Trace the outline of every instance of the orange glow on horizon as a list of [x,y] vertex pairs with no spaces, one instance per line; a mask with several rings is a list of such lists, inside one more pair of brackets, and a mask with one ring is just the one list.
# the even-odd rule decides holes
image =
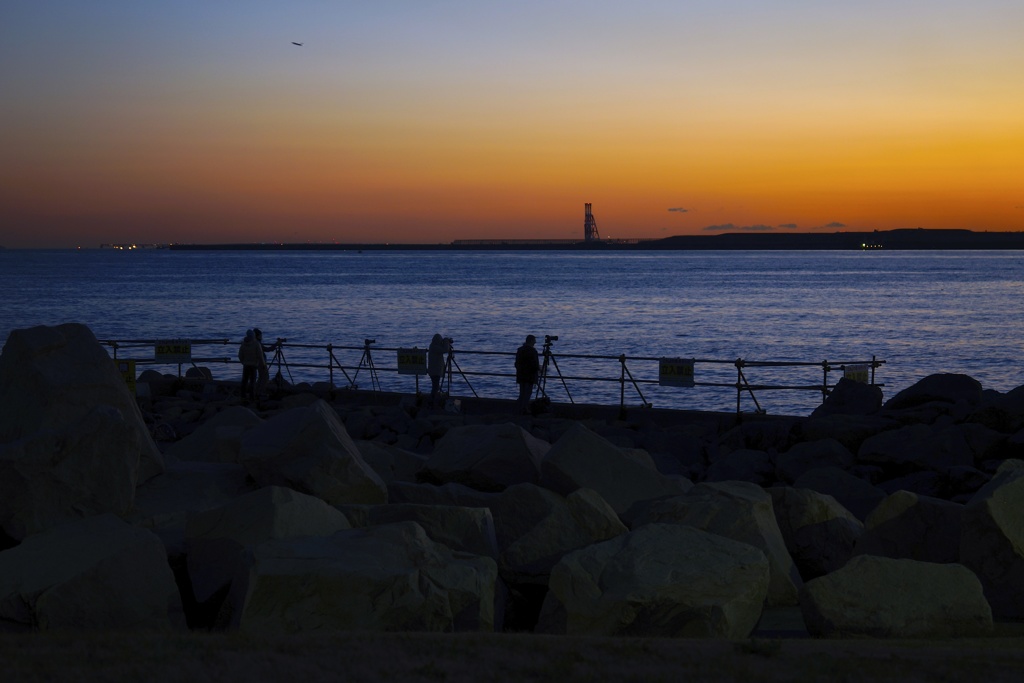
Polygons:
[[119,243],[289,241],[440,242],[471,238],[581,238],[584,202],[592,202],[602,237],[655,237],[749,229],[789,231],[884,230],[907,226],[1024,232],[1024,92],[1018,87],[1024,54],[1016,29],[1024,19],[1024,6],[980,0],[981,6],[903,9],[860,4],[807,6],[786,1],[739,12],[728,3],[639,2],[629,8],[601,4],[581,16],[547,3],[451,6],[443,21],[418,5],[399,15],[375,4],[355,7],[300,3],[287,11],[256,0],[244,20],[212,4],[201,21],[177,5],[140,6],[131,12],[89,6],[54,14],[27,2],[11,11],[2,57],[10,65],[0,143],[0,245],[11,247]]

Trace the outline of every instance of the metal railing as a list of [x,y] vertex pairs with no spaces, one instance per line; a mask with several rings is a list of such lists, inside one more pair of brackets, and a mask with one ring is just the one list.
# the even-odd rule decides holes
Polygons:
[[[375,340],[365,339],[363,345],[305,344],[279,339],[266,346],[271,377],[277,389],[301,381],[326,381],[331,389],[368,389],[374,393],[386,390],[407,393],[412,376],[416,393],[420,394],[420,378],[427,372],[400,372],[396,356],[409,348],[376,346]],[[876,370],[886,362],[873,357],[864,361],[764,361],[693,358],[685,359],[694,370],[687,387],[723,388],[734,392],[736,414],[743,412],[745,396],[753,405],[753,412],[765,413],[757,394],[770,391],[819,392],[823,402],[834,388],[833,373],[858,374],[857,380],[876,386]],[[660,357],[556,353],[551,346],[556,337],[546,337],[540,352],[541,369],[534,396],[549,401],[557,398],[576,404],[570,385],[593,383],[616,387],[618,406],[623,410],[636,399],[641,407],[653,407],[644,392],[665,384],[663,378],[650,372],[666,359]],[[217,338],[178,340],[100,340],[111,349],[113,358],[131,358],[135,365],[176,367],[179,378],[185,365],[196,367],[213,364],[236,364],[237,339]],[[456,388],[481,398],[473,382],[479,380],[494,390],[494,379],[515,377],[515,372],[509,372],[515,352],[482,350],[452,349],[447,353],[441,392],[452,397]],[[750,372],[819,369],[820,381],[774,383],[750,380]],[[192,355],[192,348],[211,349],[230,348],[227,354]],[[395,354],[396,365],[380,366],[376,360],[383,354]],[[141,348],[152,353],[148,358],[139,354]],[[470,359],[464,369],[458,359]],[[509,398],[511,392],[503,391],[502,398]],[[563,371],[560,361],[573,373]]]

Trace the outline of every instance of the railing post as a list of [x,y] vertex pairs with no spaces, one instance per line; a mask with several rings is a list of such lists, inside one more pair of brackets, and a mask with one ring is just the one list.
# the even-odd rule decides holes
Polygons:
[[827,359],[822,361],[823,374],[822,397],[822,404],[826,401],[828,397],[828,379],[829,367]]
[[743,379],[742,369],[744,362],[741,358],[737,358],[734,364],[737,369],[736,392],[736,411],[738,417],[741,413],[742,379]]
[[329,383],[332,390],[334,389],[333,374],[333,366],[334,362],[333,349],[333,345],[329,343],[326,347],[328,354]]
[[619,358],[620,366],[620,411],[625,409],[625,403],[624,398],[625,390],[624,392],[626,371],[625,367],[626,359],[625,354],[620,354]]

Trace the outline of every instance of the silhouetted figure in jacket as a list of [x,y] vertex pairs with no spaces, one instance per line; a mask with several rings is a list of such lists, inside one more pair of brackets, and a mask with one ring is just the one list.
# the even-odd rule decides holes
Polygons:
[[523,345],[517,349],[515,360],[516,381],[519,386],[519,395],[517,405],[520,414],[529,414],[529,404],[534,385],[537,383],[540,366],[538,353],[535,348],[536,338],[533,334],[527,336]]
[[431,406],[436,407],[442,378],[446,367],[446,360],[445,355],[451,350],[451,340],[438,333],[434,335],[428,348],[427,359],[427,372],[431,382]]
[[259,342],[256,338],[252,329],[246,331],[245,337],[239,348],[238,359],[243,365],[241,388],[242,398],[256,400],[256,393],[257,377],[262,366],[265,372],[266,364],[265,355]]

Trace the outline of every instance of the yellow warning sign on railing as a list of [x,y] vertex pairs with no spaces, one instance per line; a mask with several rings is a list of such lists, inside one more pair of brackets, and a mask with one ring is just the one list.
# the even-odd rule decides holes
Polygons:
[[191,340],[185,339],[178,339],[174,340],[161,340],[156,342],[154,348],[154,361],[172,363],[183,363],[190,362],[192,357],[191,348]]
[[136,395],[136,384],[135,359],[114,359],[113,361],[117,370],[123,377],[132,395]]
[[415,348],[399,348],[397,351],[397,362],[398,374],[415,375],[422,375],[426,374],[427,370],[426,349],[421,349]]
[[662,358],[659,361],[659,385],[664,386],[689,387],[694,387],[694,359]]
[[867,384],[869,380],[869,366],[865,364],[857,364],[855,365],[848,365],[844,367],[844,378],[855,382]]

